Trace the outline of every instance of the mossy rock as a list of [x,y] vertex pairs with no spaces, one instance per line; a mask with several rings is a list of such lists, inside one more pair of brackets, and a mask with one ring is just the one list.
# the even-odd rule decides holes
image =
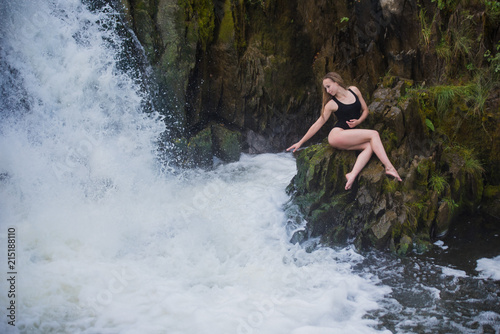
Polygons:
[[483,210],[488,214],[493,217],[500,217],[500,186],[487,185],[489,186],[485,186],[483,194],[484,198],[484,206]]
[[241,144],[242,138],[241,134],[237,131],[233,131],[228,129],[222,125],[216,124],[211,127],[213,138],[213,144],[214,154],[220,159],[225,162],[231,162],[238,161],[240,157],[241,153]]
[[198,133],[194,136],[188,141],[188,149],[187,147],[189,161],[196,166],[205,167],[211,167],[213,164],[213,155],[212,132],[210,127],[208,127]]
[[413,243],[413,239],[410,237],[406,235],[403,235],[400,240],[399,242],[399,246],[396,252],[399,255],[405,255],[412,249]]
[[[406,97],[403,102],[399,101],[404,84],[388,79],[374,95],[375,102],[371,106],[373,120],[367,123],[375,124],[388,154],[404,180],[401,184],[388,178],[379,160],[374,156],[364,168],[349,191],[344,190],[345,174],[351,170],[356,160],[356,152],[335,150],[325,142],[306,148],[297,154],[297,174],[288,189],[294,201],[304,214],[311,235],[320,236],[323,243],[331,246],[351,242],[360,249],[389,249],[400,255],[413,251],[422,252],[432,247],[431,239],[444,237],[459,214],[466,210],[476,210],[481,203],[484,191],[483,170],[471,149],[456,145],[448,147],[446,137],[434,136],[425,125],[425,115],[420,112],[418,98]],[[500,206],[496,188],[487,187],[493,207]],[[402,109],[395,109],[395,104]]]
[[381,218],[377,220],[371,225],[369,229],[371,242],[375,247],[380,249],[386,246],[388,242],[392,235],[393,226],[397,224],[398,217],[395,211],[389,210],[383,214]]
[[451,200],[462,209],[472,210],[479,205],[483,197],[484,183],[482,175],[483,171],[481,166],[475,158],[473,152],[460,146],[453,146],[447,148],[444,152],[443,157],[443,161],[448,169],[451,176],[452,181],[450,185],[451,191]]
[[179,151],[184,153],[186,157],[183,166],[193,166],[205,168],[209,168],[213,167],[215,156],[224,162],[233,162],[239,160],[241,153],[241,146],[242,136],[238,131],[228,130],[225,126],[218,124],[210,124],[193,136],[187,142],[181,139],[173,141]]
[[[444,237],[457,215],[473,203],[478,203],[478,193],[482,191],[482,179],[480,173],[467,172],[462,156],[455,152],[449,152],[436,161],[440,157],[432,156],[417,156],[400,172],[407,177],[403,183],[396,182],[385,175],[383,167],[378,159],[374,158],[370,160],[358,177],[351,190],[345,191],[345,173],[351,169],[356,159],[356,153],[351,151],[340,151],[332,148],[325,142],[304,149],[297,154],[297,174],[288,188],[294,203],[298,205],[307,222],[307,227],[311,237],[320,236],[323,244],[330,246],[344,245],[348,242],[353,242],[355,246],[361,250],[373,248],[391,250],[399,255],[404,255],[411,251],[422,252],[432,247],[430,240],[434,237]],[[443,173],[442,180],[448,180],[444,189],[436,190],[431,179],[438,173]],[[470,189],[476,189],[473,194],[469,194]],[[489,193],[496,194],[489,187]]]
[[320,192],[330,198],[332,194],[344,192],[345,182],[345,175],[352,167],[356,159],[356,152],[340,151],[333,148],[327,143],[322,144],[314,145],[300,152],[297,156],[297,164],[300,168],[295,179],[296,185],[296,189],[300,189],[300,194],[315,192]]

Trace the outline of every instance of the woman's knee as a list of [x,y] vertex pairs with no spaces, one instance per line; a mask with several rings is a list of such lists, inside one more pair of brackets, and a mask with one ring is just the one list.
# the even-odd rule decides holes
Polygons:
[[337,136],[332,133],[331,132],[328,136],[328,141],[329,145],[335,148],[340,148],[340,143],[337,137],[339,136]]
[[378,139],[376,138],[380,139],[380,135],[378,131],[370,129],[371,130],[367,130],[370,131],[370,135],[373,140],[373,138]]
[[328,141],[329,145],[333,147],[334,148],[339,148],[338,141],[334,138],[330,138],[329,136]]

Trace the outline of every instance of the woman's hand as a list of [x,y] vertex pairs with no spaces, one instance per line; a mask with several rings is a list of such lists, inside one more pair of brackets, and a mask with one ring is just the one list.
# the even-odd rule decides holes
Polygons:
[[362,122],[358,119],[351,119],[353,120],[346,121],[347,125],[351,128],[354,128],[360,124]]
[[296,143],[289,147],[286,151],[289,151],[293,149],[292,153],[293,152],[294,152],[301,147],[301,145],[298,141],[298,143]]

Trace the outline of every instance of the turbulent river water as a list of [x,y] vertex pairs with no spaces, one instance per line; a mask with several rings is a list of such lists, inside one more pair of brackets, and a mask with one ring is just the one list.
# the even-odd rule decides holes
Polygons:
[[124,41],[116,31],[118,14],[109,6],[91,10],[79,0],[21,0],[0,2],[0,80],[1,84],[0,127],[0,248],[0,333],[121,333],[216,334],[247,333],[292,334],[369,333],[500,333],[500,262],[499,231],[486,225],[485,239],[470,242],[466,249],[452,238],[438,244],[432,253],[399,258],[381,253],[360,254],[351,247],[335,249],[318,246],[312,251],[289,242],[293,232],[304,224],[284,190],[297,170],[291,154],[242,155],[239,162],[219,165],[210,171],[165,169],[168,159],[157,159],[158,139],[166,130],[165,123],[151,106],[145,84],[133,68],[123,65]]

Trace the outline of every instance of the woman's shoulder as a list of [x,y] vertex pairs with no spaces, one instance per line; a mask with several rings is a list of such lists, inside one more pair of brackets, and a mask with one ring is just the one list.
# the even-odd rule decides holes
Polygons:
[[354,93],[359,99],[362,99],[362,94],[360,90],[355,86],[351,86],[347,88]]
[[360,90],[355,86],[349,86],[348,89],[353,91],[354,92],[359,95],[360,94],[361,94]]

